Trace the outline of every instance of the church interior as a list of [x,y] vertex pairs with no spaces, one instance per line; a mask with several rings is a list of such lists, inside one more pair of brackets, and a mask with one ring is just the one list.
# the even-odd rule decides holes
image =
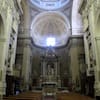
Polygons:
[[0,100],[100,100],[100,42],[100,0],[0,0]]

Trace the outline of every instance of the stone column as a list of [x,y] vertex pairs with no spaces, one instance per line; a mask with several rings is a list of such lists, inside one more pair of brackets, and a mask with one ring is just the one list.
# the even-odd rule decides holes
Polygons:
[[[24,85],[23,89],[28,90],[29,88],[30,80],[31,66],[32,63],[31,62],[32,50],[31,52],[30,42],[29,41],[31,40],[28,40],[23,42],[27,42],[24,44],[23,57],[22,71],[23,85]],[[28,44],[28,42],[29,42],[29,43]]]
[[31,41],[30,24],[31,24],[30,19],[31,15],[30,17],[30,10],[29,5],[26,4],[28,3],[27,0],[24,1],[22,0],[23,10],[23,16],[22,20],[23,18],[22,22],[23,24],[22,25],[23,29],[23,33],[21,34],[20,35],[21,38],[23,42],[23,57],[22,72],[22,76],[23,80],[22,85],[22,89],[28,90],[30,82],[31,64],[32,51],[31,48],[32,50],[31,44],[32,46]]

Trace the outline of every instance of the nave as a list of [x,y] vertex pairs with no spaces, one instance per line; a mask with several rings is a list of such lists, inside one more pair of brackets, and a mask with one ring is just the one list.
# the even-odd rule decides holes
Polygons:
[[0,0],[0,100],[19,100],[23,99],[32,100],[63,100],[91,100],[93,99],[100,100],[100,0]]

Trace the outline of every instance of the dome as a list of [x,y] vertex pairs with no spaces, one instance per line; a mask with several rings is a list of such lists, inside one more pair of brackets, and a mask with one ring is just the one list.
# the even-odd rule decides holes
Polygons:
[[70,3],[68,2],[72,0],[30,0],[32,4],[36,6],[41,9],[48,10],[56,10],[63,7],[67,4]]
[[62,46],[65,45],[67,41],[69,36],[70,36],[70,25],[68,20],[65,19],[67,19],[62,13],[54,12],[45,12],[43,13],[42,13],[37,16],[36,17],[33,21],[32,24],[31,28],[32,30],[31,32],[34,43],[39,46],[46,46],[46,40],[51,37],[52,38],[54,38],[56,43],[55,44],[58,48],[58,46]]

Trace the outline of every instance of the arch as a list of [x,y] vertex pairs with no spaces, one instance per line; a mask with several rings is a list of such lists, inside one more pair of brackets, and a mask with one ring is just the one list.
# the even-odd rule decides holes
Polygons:
[[36,19],[33,19],[31,26],[31,31],[32,29],[31,33],[33,40],[36,45],[42,46],[46,46],[46,41],[43,41],[47,39],[47,37],[52,36],[50,37],[55,37],[56,39],[56,46],[61,46],[66,44],[66,41],[69,39],[67,39],[70,35],[70,23],[68,19],[63,13],[55,11],[51,11],[49,12],[45,12],[41,13],[34,18]]
[[67,22],[69,29],[70,27],[70,22],[68,18],[62,13],[57,11],[50,11],[46,12],[43,12],[39,14],[34,18],[32,22],[31,27],[31,29],[33,25],[37,23],[36,22],[38,21],[38,19],[45,17],[43,16],[48,16],[49,14],[53,14],[57,15],[62,19]]
[[4,25],[3,20],[1,14],[0,17],[0,38],[3,38],[4,36]]
[[83,31],[82,17],[81,16],[78,11],[81,1],[82,0],[73,0],[72,13],[72,35],[82,35]]

